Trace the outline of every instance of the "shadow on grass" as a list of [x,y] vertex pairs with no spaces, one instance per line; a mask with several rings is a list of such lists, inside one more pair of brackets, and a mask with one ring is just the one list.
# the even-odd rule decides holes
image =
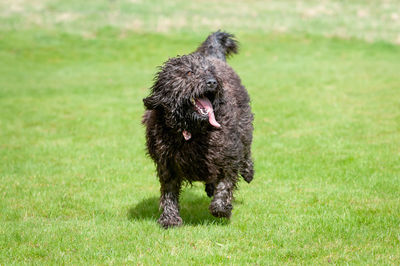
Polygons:
[[[180,198],[180,213],[184,224],[193,225],[206,225],[210,224],[225,225],[229,224],[229,220],[222,218],[217,218],[213,216],[209,213],[208,207],[210,203],[210,199],[205,196],[199,196],[189,192],[183,192]],[[156,223],[160,214],[159,207],[159,197],[150,197],[141,201],[136,205],[130,208],[128,212],[128,216],[129,220],[152,220]]]

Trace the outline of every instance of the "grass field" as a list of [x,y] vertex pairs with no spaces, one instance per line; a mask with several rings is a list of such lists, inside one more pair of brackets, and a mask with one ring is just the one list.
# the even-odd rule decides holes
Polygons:
[[[369,264],[400,265],[400,259],[400,9],[400,1],[298,1],[250,1],[246,3],[222,1],[88,1],[17,1],[3,0],[0,6],[0,264],[244,264]],[[234,32],[241,43],[241,52],[229,61],[250,93],[255,120],[253,151],[256,173],[254,181],[249,185],[241,181],[230,222],[217,219],[208,213],[209,200],[200,184],[185,188],[181,200],[181,212],[185,226],[165,231],[157,225],[159,188],[154,165],[145,155],[144,130],[140,123],[143,110],[142,98],[147,95],[157,66],[170,57],[191,52],[210,32],[219,28]]]

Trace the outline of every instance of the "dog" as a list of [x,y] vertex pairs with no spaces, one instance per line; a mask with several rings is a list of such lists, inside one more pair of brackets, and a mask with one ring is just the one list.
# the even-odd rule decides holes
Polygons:
[[157,222],[165,228],[183,225],[179,212],[179,196],[182,184],[186,182],[200,181],[205,183],[205,191],[212,199],[208,210],[216,217],[230,218],[232,209],[233,192],[239,179],[239,173],[249,184],[252,180],[254,173],[251,155],[251,149],[253,126],[253,115],[251,111],[249,95],[235,71],[226,62],[226,58],[238,52],[238,44],[233,35],[222,31],[218,31],[209,35],[205,41],[192,53],[167,60],[155,76],[153,85],[149,96],[143,99],[145,110],[142,123],[146,126],[146,142],[148,154],[155,163],[161,187],[160,208],[161,214]]

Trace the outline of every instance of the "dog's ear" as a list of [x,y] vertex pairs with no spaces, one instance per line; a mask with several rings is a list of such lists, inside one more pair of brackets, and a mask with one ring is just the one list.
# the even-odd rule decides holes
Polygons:
[[157,108],[160,104],[158,97],[154,94],[151,95],[143,99],[143,102],[145,106],[148,110],[152,110]]
[[164,88],[160,79],[161,72],[157,73],[155,78],[155,82],[151,88],[150,87],[151,92],[149,96],[143,99],[143,102],[145,106],[148,110],[152,110],[156,109],[162,105],[163,101],[165,101],[165,98],[162,92]]

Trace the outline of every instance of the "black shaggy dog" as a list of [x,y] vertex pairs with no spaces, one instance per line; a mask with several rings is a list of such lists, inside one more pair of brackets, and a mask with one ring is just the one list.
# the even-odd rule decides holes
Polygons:
[[161,190],[160,207],[163,211],[158,221],[164,228],[182,225],[182,220],[179,213],[179,196],[182,182],[201,181],[205,183],[205,191],[209,197],[213,197],[209,209],[213,216],[227,218],[231,216],[233,193],[237,183],[239,174],[249,183],[253,178],[253,163],[251,157],[252,127],[253,115],[250,108],[248,93],[241,83],[240,78],[226,62],[226,57],[237,52],[237,43],[232,34],[218,31],[209,36],[196,51],[190,54],[170,59],[162,66],[160,72],[156,75],[154,84],[151,89],[151,93],[147,98],[143,99],[146,110],[143,119],[143,124],[147,127],[146,134],[147,148],[149,154],[156,164]]

